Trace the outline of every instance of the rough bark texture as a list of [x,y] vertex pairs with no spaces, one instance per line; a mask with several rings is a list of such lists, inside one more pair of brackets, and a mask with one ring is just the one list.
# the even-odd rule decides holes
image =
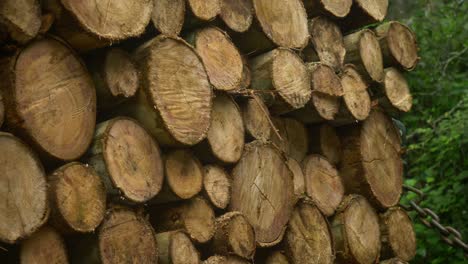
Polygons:
[[125,117],[117,117],[97,125],[94,142],[89,152],[88,162],[102,178],[108,193],[115,196],[120,196],[131,202],[137,203],[146,202],[160,192],[163,182],[164,173],[161,155],[159,147],[157,143],[146,130],[142,127],[135,120]]
[[239,32],[243,32],[247,31],[250,27],[252,23],[254,15],[253,12],[253,7],[252,0],[220,0],[220,6],[221,4],[220,13],[220,17],[228,27],[234,31]]
[[260,97],[254,94],[252,98],[248,98],[245,102],[241,102],[241,108],[244,126],[246,131],[248,135],[255,139],[265,142],[270,139],[271,133],[270,114],[268,108],[260,98]]
[[275,251],[267,258],[265,264],[289,264],[289,262],[287,258],[283,253],[279,251]]
[[284,153],[288,156],[294,158],[296,161],[301,162],[305,156],[308,151],[308,135],[307,130],[304,125],[300,122],[294,119],[290,118],[274,118],[273,122],[278,133],[272,132],[271,142],[277,147]]
[[185,11],[186,7],[185,0],[153,0],[152,22],[156,29],[163,34],[170,36],[177,36],[180,32],[184,23]]
[[4,0],[0,7],[0,36],[3,31],[13,40],[22,44],[26,43],[35,37],[38,33],[41,26],[41,8],[38,0]]
[[12,135],[6,133],[0,132],[0,165],[0,197],[6,202],[0,203],[0,241],[8,243],[14,243],[19,239],[29,236],[39,228],[48,219],[47,190],[46,181],[43,168],[39,160],[33,152],[21,141]]
[[210,202],[217,208],[221,209],[225,209],[230,201],[231,195],[231,178],[223,168],[219,166],[215,165],[205,165],[204,169],[203,188],[205,196],[207,196]]
[[307,11],[309,17],[313,17],[323,15],[330,16],[338,18],[344,18],[349,13],[354,0],[304,0],[304,4]]
[[300,199],[304,197],[305,193],[305,178],[302,169],[300,165],[296,160],[292,158],[288,158],[287,161],[287,165],[293,174],[294,189],[295,199],[296,202]]
[[364,26],[370,24],[383,21],[386,18],[389,0],[355,0],[350,12],[346,18],[341,21],[342,26],[346,31],[350,31]]
[[333,127],[328,124],[323,124],[310,127],[309,132],[310,149],[312,153],[321,155],[325,157],[329,162],[335,166],[339,164],[342,158],[342,148],[340,139],[334,127]]
[[332,221],[331,227],[336,255],[336,259],[338,263],[362,264],[372,264],[378,261],[381,244],[380,239],[379,220],[377,214],[364,197],[357,195],[350,195],[344,199]]
[[242,212],[253,226],[255,230],[257,244],[262,247],[275,245],[280,242],[283,236],[285,227],[293,208],[294,196],[293,178],[292,173],[286,164],[284,159],[277,150],[270,146],[259,142],[252,142],[246,146],[242,158],[233,170],[233,175],[232,196],[229,210]]
[[377,93],[379,97],[379,104],[386,112],[391,113],[403,113],[408,112],[412,109],[413,99],[407,81],[403,74],[399,72],[396,68],[387,68],[384,72],[384,79],[383,83]]
[[321,263],[332,264],[334,260],[334,256],[331,233],[327,220],[313,204],[308,202],[302,202],[297,206],[293,212],[286,231],[284,241],[286,253],[290,258],[292,263],[307,263],[316,264]]
[[360,124],[344,127],[339,130],[342,137],[343,155],[343,159],[340,168],[340,174],[343,180],[347,193],[356,193],[364,195],[371,203],[380,208],[387,208],[396,205],[398,202],[402,191],[403,175],[403,164],[400,156],[401,152],[401,142],[399,134],[391,119],[379,110],[373,110],[367,120]]
[[170,231],[157,234],[156,235],[157,244],[158,248],[158,263],[163,264],[201,264],[200,255],[198,251],[193,244],[188,236],[184,233],[180,231]]
[[44,38],[32,42],[20,50],[12,57],[0,62],[4,68],[0,89],[3,89],[7,118],[7,123],[15,133],[26,139],[43,157],[57,160],[75,160],[85,153],[92,139],[95,126],[96,110],[96,98],[94,85],[85,67],[73,51],[61,41],[53,38]]
[[69,264],[68,260],[65,244],[62,238],[59,233],[52,228],[47,226],[44,226],[36,232],[30,237],[21,243],[20,256],[20,264],[46,264],[51,263],[51,261],[55,264]]
[[221,6],[220,0],[187,0],[187,3],[192,13],[197,19],[205,21],[209,21],[214,19],[220,12]]
[[234,256],[226,256],[216,255],[210,257],[202,263],[205,264],[247,264],[251,262],[248,262],[248,261],[238,257]]

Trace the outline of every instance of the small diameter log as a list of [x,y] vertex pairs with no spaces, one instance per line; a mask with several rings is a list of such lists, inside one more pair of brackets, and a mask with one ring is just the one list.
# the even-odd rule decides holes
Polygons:
[[260,92],[267,105],[271,107],[272,111],[276,113],[281,114],[303,107],[310,99],[311,94],[309,73],[301,58],[291,50],[283,48],[278,48],[254,58],[250,61],[250,66],[252,77],[251,88]]
[[380,215],[380,225],[382,246],[381,253],[381,258],[390,258],[395,256],[404,261],[409,261],[413,259],[416,253],[416,237],[411,219],[403,209],[399,207],[392,207],[384,213]]
[[177,36],[180,32],[184,23],[186,5],[184,0],[153,0],[153,4],[152,19],[153,24],[158,31],[165,35],[172,36]]
[[205,195],[209,200],[216,208],[224,210],[227,206],[230,200],[231,196],[231,181],[230,177],[227,173],[222,167],[215,165],[207,165],[204,167],[203,190]]
[[409,87],[408,83],[404,75],[395,68],[387,68],[384,72],[384,81],[380,88],[376,93],[378,97],[379,105],[388,113],[395,114],[408,112],[412,109],[413,99]]
[[293,212],[285,234],[284,245],[285,250],[292,263],[309,263],[316,264],[320,263],[327,264],[332,264],[334,260],[334,256],[331,233],[329,225],[326,219],[321,213],[318,208],[314,206],[311,202],[304,201],[297,206]]
[[136,52],[136,59],[139,63],[143,84],[135,101],[125,107],[124,112],[140,121],[158,141],[161,145],[194,145],[205,138],[210,124],[212,100],[212,91],[205,68],[202,61],[193,48],[181,39],[160,35],[140,47]]
[[344,199],[332,221],[331,227],[337,263],[368,264],[376,263],[378,261],[381,244],[380,239],[379,220],[377,214],[364,197],[357,195],[350,195]]
[[39,160],[29,147],[11,134],[0,132],[0,165],[0,195],[5,202],[0,204],[0,241],[13,244],[18,240],[29,236],[39,228],[43,223],[47,221],[48,216],[47,185],[44,170]]
[[252,0],[220,0],[220,12],[219,16],[229,28],[236,32],[241,33],[247,31],[250,27],[252,23],[254,17]]
[[294,199],[294,195],[293,176],[284,159],[280,153],[272,146],[259,142],[254,142],[247,144],[242,157],[233,170],[232,196],[230,206],[230,211],[238,211],[242,212],[255,229],[257,246],[268,247],[278,244],[282,239],[287,222],[293,209]]
[[170,231],[167,232],[156,234],[156,238],[158,247],[158,253],[159,257],[157,263],[164,264],[201,264],[200,255],[198,251],[193,244],[188,236],[184,233],[180,231]]
[[304,5],[308,14],[308,17],[314,17],[323,15],[327,16],[331,16],[337,18],[344,18],[350,12],[353,1],[354,0],[304,0]]
[[[271,142],[283,152],[300,163],[308,151],[308,136],[307,131],[304,125],[300,122],[294,119],[290,118],[274,118],[273,122],[277,131],[277,133],[271,131]],[[281,138],[278,137],[278,133],[280,137],[281,135]]]
[[342,177],[347,193],[357,193],[363,195],[374,205],[382,209],[396,205],[402,192],[403,176],[403,164],[400,156],[401,152],[401,141],[399,133],[391,119],[379,110],[374,110],[366,120],[362,123],[350,126],[346,126],[340,129],[343,149],[343,156],[340,168],[340,176]]
[[397,258],[393,258],[391,259],[385,260],[378,262],[381,264],[408,264],[408,263],[404,261]]
[[270,138],[271,134],[270,114],[268,108],[260,98],[259,96],[253,94],[253,96],[240,104],[245,129],[248,135],[255,139],[263,142],[267,142]]
[[332,165],[336,166],[340,163],[342,156],[342,148],[340,139],[334,127],[333,127],[328,124],[322,124],[320,125],[312,126],[309,130],[309,135],[310,147],[311,153],[318,154],[325,157]]
[[159,147],[156,141],[152,138],[150,134],[135,121],[129,118],[123,117],[117,117],[97,125],[95,137],[93,144],[89,152],[90,156],[88,160],[89,164],[93,167],[102,178],[108,193],[115,196],[120,196],[130,202],[139,203],[145,202],[154,197],[161,189],[163,182],[164,173],[161,155]]
[[96,112],[96,98],[94,84],[85,67],[75,53],[63,42],[53,38],[44,38],[32,42],[21,50],[8,61],[2,76],[3,95],[7,113],[7,123],[12,130],[27,140],[45,158],[56,160],[76,160],[85,153],[92,139],[95,126]]
[[392,21],[380,25],[374,29],[379,40],[383,55],[385,67],[394,66],[398,66],[406,70],[413,70],[416,66],[419,60],[418,53],[418,47],[415,35],[413,31],[405,25],[396,21]]
[[215,215],[213,210],[207,201],[200,197],[196,197],[189,200],[166,205],[153,208],[150,212],[150,217],[151,221],[155,227],[157,232],[163,232],[177,230],[184,230],[191,239],[192,240],[197,243],[205,243],[211,240],[215,232]]
[[378,40],[374,32],[368,29],[364,29],[345,36],[344,39],[344,43],[346,50],[345,62],[355,65],[360,74],[364,77],[367,82],[375,82],[382,83],[384,74],[383,69],[383,60],[381,48]]
[[41,26],[41,8],[38,0],[4,0],[0,6],[0,36],[2,31],[7,34],[11,39],[21,44],[24,44],[34,38],[38,33]]
[[244,259],[234,256],[226,256],[216,255],[208,258],[207,260],[203,261],[203,264],[246,264],[251,263]]
[[212,20],[220,13],[221,5],[220,0],[187,0],[187,4],[191,11],[191,13],[196,19],[204,21],[208,21]]
[[20,264],[47,264],[52,262],[56,264],[69,264],[68,260],[65,243],[60,235],[57,231],[50,227],[44,226],[36,232],[30,237],[21,243],[20,256]]
[[383,21],[386,17],[389,3],[389,0],[355,0],[347,17],[340,22],[344,30],[348,32],[352,30],[360,28],[366,25]]
[[282,252],[278,251],[274,251],[266,260],[265,264],[289,264],[289,262],[287,258]]
[[294,189],[295,199],[296,202],[300,199],[304,197],[305,193],[305,179],[302,168],[301,167],[299,163],[294,159],[289,157],[287,160],[287,165],[293,174]]
[[104,183],[92,168],[77,162],[73,162],[56,169],[48,178],[49,184],[48,188],[49,192],[49,200],[51,204],[51,208],[50,223],[63,232],[90,232],[94,231],[103,219],[106,211],[106,191]]
[[151,0],[131,0],[113,1],[109,2],[88,0],[84,1],[64,0],[46,0],[43,4],[45,10],[54,14],[55,18],[55,26],[56,32],[76,49],[82,52],[88,51],[97,48],[110,45],[114,42],[141,35],[150,21],[152,12],[153,4]]

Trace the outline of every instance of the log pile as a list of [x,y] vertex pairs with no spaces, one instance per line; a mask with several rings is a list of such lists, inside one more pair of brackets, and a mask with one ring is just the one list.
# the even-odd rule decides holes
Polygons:
[[415,256],[416,244],[412,223],[406,212],[398,206],[402,191],[403,173],[401,138],[392,118],[411,110],[412,98],[404,73],[415,68],[419,59],[414,33],[406,26],[396,21],[384,22],[389,0],[121,0],[117,1],[27,0],[4,0],[0,7],[0,193],[4,202],[0,204],[0,260],[24,263],[57,263],[211,263],[216,264],[239,263],[406,263]]

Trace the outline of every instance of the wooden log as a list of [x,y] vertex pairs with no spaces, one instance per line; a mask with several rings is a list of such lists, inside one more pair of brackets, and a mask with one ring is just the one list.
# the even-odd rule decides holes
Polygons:
[[200,264],[200,255],[198,251],[193,244],[188,236],[184,233],[180,231],[170,231],[156,234],[156,238],[158,249],[158,253],[159,257],[157,263],[164,264]]
[[334,254],[331,233],[329,225],[326,219],[321,213],[318,208],[314,206],[311,202],[304,201],[297,206],[293,212],[285,234],[284,245],[285,250],[292,263],[311,263],[315,264],[321,263],[332,264],[334,261]]
[[139,120],[158,141],[161,145],[194,145],[205,138],[210,124],[211,117],[212,91],[204,65],[194,49],[182,39],[161,35],[140,46],[136,52],[136,60],[139,64],[143,83],[135,101],[123,107],[122,112]]
[[163,182],[164,173],[162,160],[160,150],[157,143],[139,123],[132,119],[125,117],[119,117],[103,122],[97,125],[94,141],[89,151],[88,163],[94,168],[105,184],[107,192],[111,195],[126,199],[125,201],[136,203],[140,203],[148,201],[160,192]]
[[366,25],[383,21],[386,17],[388,8],[389,0],[371,0],[373,1],[365,0],[355,0],[348,15],[340,23],[344,31],[348,32],[362,27]]
[[286,256],[280,251],[274,251],[266,260],[265,264],[289,264],[289,262]]
[[0,187],[0,195],[6,201],[0,205],[0,241],[12,244],[18,240],[29,236],[39,228],[47,220],[49,213],[47,201],[47,187],[44,170],[39,160],[29,147],[11,134],[0,132],[0,165]]
[[295,200],[296,202],[305,196],[305,178],[300,164],[294,159],[290,157],[287,160],[287,165],[293,174],[294,192],[295,196]]
[[152,17],[151,17],[153,24],[158,31],[165,35],[170,36],[177,36],[180,32],[184,23],[186,5],[184,0],[153,0],[153,6]]
[[84,52],[97,48],[110,45],[115,42],[141,35],[150,21],[152,12],[153,4],[151,0],[140,0],[110,1],[112,2],[85,0],[87,1],[61,0],[43,0],[44,10],[53,13],[55,17],[55,31],[72,46],[79,51]]
[[69,263],[65,244],[62,238],[58,232],[52,228],[47,226],[44,226],[36,232],[30,237],[25,240],[21,243],[20,256],[20,264],[28,264],[32,263],[37,264],[47,264],[52,262],[58,264],[65,264]]
[[215,165],[205,165],[204,169],[203,188],[204,194],[209,200],[216,208],[224,210],[227,206],[230,200],[231,196],[231,178],[223,168],[219,166]]
[[308,156],[303,160],[302,165],[304,176],[306,194],[326,217],[334,215],[335,211],[343,199],[345,190],[341,179],[336,168],[332,165],[322,156],[315,154],[313,154]]
[[325,157],[332,165],[336,166],[340,163],[342,156],[342,151],[341,142],[335,129],[327,123],[310,127],[309,132],[309,139],[310,143],[309,148],[311,153],[318,154]]
[[11,57],[0,62],[5,68],[1,77],[3,81],[0,86],[3,90],[3,95],[7,113],[7,125],[17,134],[26,139],[45,159],[62,160],[75,160],[85,153],[92,139],[95,126],[96,110],[96,98],[94,85],[85,67],[73,51],[63,42],[53,38],[44,38],[32,42]]
[[4,121],[5,115],[5,110],[3,98],[2,92],[0,92],[0,129],[2,126]]
[[24,44],[36,37],[41,26],[41,10],[39,0],[5,0],[0,6],[0,31],[6,34],[11,39],[21,44]]
[[240,90],[250,88],[251,82],[251,71],[246,58],[244,56],[242,57],[244,66],[243,69],[242,79],[240,87]]
[[241,159],[233,170],[232,196],[230,206],[230,211],[238,211],[242,212],[255,229],[257,246],[266,247],[272,246],[279,243],[282,239],[286,225],[293,208],[294,198],[293,179],[292,173],[286,164],[284,159],[276,149],[269,145],[258,142],[253,142],[246,145]]
[[339,1],[331,0],[304,0],[304,5],[307,11],[308,17],[313,17],[325,15],[326,16],[330,16],[336,18],[343,18],[347,16],[351,9],[353,1],[351,0],[337,0]]
[[208,258],[207,260],[203,261],[203,264],[246,264],[251,263],[244,259],[234,256],[226,256],[216,255]]
[[213,209],[205,199],[198,197],[194,197],[194,198],[180,202],[165,205],[152,208],[150,211],[150,219],[157,232],[162,232],[178,230],[184,230],[195,243],[205,243],[211,240],[215,232],[215,215]]
[[357,195],[349,195],[344,199],[332,221],[331,227],[337,263],[364,264],[377,263],[381,246],[380,237],[379,222],[377,214],[364,197]]
[[382,50],[385,67],[397,66],[409,71],[415,68],[420,58],[418,56],[418,46],[414,32],[408,26],[396,21],[392,21],[376,26],[375,31],[377,36]]
[[397,258],[394,258],[385,260],[378,262],[381,264],[408,264],[408,263]]
[[403,74],[399,72],[396,68],[386,68],[384,71],[384,80],[381,86],[376,92],[378,98],[378,102],[381,107],[388,113],[393,114],[405,113],[410,111],[412,107],[413,100],[408,83],[405,78]]
[[414,228],[411,219],[403,209],[399,207],[392,207],[384,213],[380,215],[380,225],[382,246],[381,251],[381,257],[384,258],[398,257],[401,261],[411,261],[416,254],[416,238]]
[[48,178],[48,190],[51,207],[50,223],[60,231],[67,233],[76,232],[84,233],[94,231],[103,219],[106,211],[106,192],[105,185],[97,174],[94,169],[78,162],[73,162],[56,169]]
[[282,152],[299,162],[301,162],[306,155],[308,151],[308,136],[306,127],[300,122],[294,119],[290,118],[274,118],[273,122],[278,133],[272,132],[271,141],[275,146],[279,148]]
[[292,51],[284,48],[278,48],[274,50],[253,58],[250,62],[250,66],[252,77],[251,88],[260,92],[263,99],[274,113],[281,114],[303,107],[309,101],[311,96],[310,81],[309,74],[301,58]]
[[366,120],[362,123],[350,126],[346,126],[340,129],[343,149],[343,157],[340,168],[340,174],[343,180],[345,187],[347,193],[356,193],[364,195],[373,205],[381,209],[390,207],[397,204],[402,193],[403,173],[403,164],[400,156],[401,152],[401,141],[399,133],[391,119],[379,110],[374,110]]
[[220,0],[187,0],[187,4],[191,11],[191,15],[192,15],[197,19],[203,21],[210,21],[214,19],[220,12],[221,7]]
[[221,216],[216,219],[216,231],[212,242],[211,249],[215,254],[228,255],[232,255],[251,260],[255,253],[256,244],[255,239],[255,233],[252,226],[241,212],[230,212]]
[[355,65],[360,74],[364,77],[367,82],[375,82],[382,83],[384,74],[383,69],[383,60],[381,48],[378,40],[374,32],[368,29],[364,29],[345,36],[344,39],[344,43],[346,50],[345,62]]
[[254,17],[252,0],[220,0],[220,13],[219,15],[222,21],[233,31],[241,33],[247,31],[250,27],[252,23]]
[[254,139],[259,140],[265,142],[270,139],[271,132],[270,115],[268,108],[260,98],[259,96],[253,95],[252,97],[240,103],[241,112],[242,112],[243,121],[247,135]]

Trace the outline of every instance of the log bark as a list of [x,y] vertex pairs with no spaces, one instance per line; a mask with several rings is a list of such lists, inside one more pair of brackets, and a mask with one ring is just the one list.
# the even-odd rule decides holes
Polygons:
[[231,178],[223,168],[219,166],[215,165],[205,165],[204,169],[203,188],[204,194],[215,207],[219,209],[225,209],[229,203],[231,196]]
[[411,219],[403,209],[399,207],[392,207],[384,213],[380,215],[380,225],[382,246],[381,253],[381,257],[384,258],[398,257],[401,261],[411,261],[414,257],[416,253],[416,238],[414,228]]
[[197,19],[203,21],[210,21],[214,19],[220,12],[221,7],[220,0],[187,0],[187,4],[191,11],[191,14]]
[[380,25],[375,28],[375,31],[379,41],[382,50],[385,67],[396,66],[409,71],[413,70],[416,66],[420,58],[418,56],[418,46],[414,32],[408,26],[396,21],[392,21]]
[[84,52],[97,48],[110,45],[114,42],[141,35],[150,21],[153,7],[152,1],[148,0],[136,0],[114,1],[110,2],[89,0],[76,2],[72,0],[47,0],[43,2],[44,10],[53,13],[55,17],[55,29],[58,34],[79,51]]
[[39,160],[29,147],[11,134],[0,132],[0,165],[0,187],[1,185],[0,195],[6,201],[0,205],[0,241],[12,244],[18,240],[29,236],[39,228],[47,219],[49,214],[47,200],[47,191],[46,180],[43,168]]
[[103,182],[94,170],[86,165],[77,162],[73,162],[56,169],[48,178],[48,190],[51,207],[50,223],[60,231],[66,233],[77,232],[84,233],[94,231],[103,219],[106,211],[106,190]]
[[156,234],[156,239],[158,247],[158,253],[159,257],[157,263],[164,264],[201,264],[200,255],[198,251],[193,244],[188,236],[184,233],[180,231],[170,231]]
[[160,150],[158,144],[151,136],[139,123],[132,119],[125,117],[118,117],[99,124],[97,126],[94,142],[89,151],[88,163],[92,166],[101,177],[106,187],[107,192],[111,195],[123,198],[127,201],[133,203],[140,203],[148,201],[160,192],[163,182],[164,173],[162,160]]
[[240,104],[245,130],[249,136],[255,139],[263,142],[267,142],[271,136],[271,132],[270,115],[269,111],[267,107],[258,95],[253,95],[252,98],[249,98]]
[[136,52],[136,60],[139,64],[139,68],[142,74],[142,86],[138,93],[136,100],[123,107],[122,112],[133,117],[141,122],[156,139],[161,144],[166,146],[183,145],[194,145],[205,138],[209,127],[211,118],[212,92],[206,71],[202,61],[193,48],[181,39],[161,35],[140,46]]
[[207,260],[203,261],[203,264],[245,264],[252,263],[245,260],[244,259],[234,256],[226,256],[216,255],[208,258]]
[[0,7],[0,36],[2,31],[4,33],[11,39],[21,44],[24,44],[36,37],[41,26],[41,10],[39,0],[5,0]]
[[289,222],[284,241],[284,248],[292,263],[331,264],[334,262],[334,256],[331,233],[328,222],[318,209],[310,202],[304,201],[297,206],[294,211]]
[[314,154],[306,157],[302,162],[302,166],[304,174],[306,195],[310,198],[320,211],[326,216],[332,216],[344,197],[344,186],[336,168],[332,165],[324,157]]
[[360,28],[366,25],[383,21],[386,17],[389,3],[389,0],[371,0],[373,1],[365,0],[355,0],[347,17],[340,22],[343,29],[347,32]]
[[382,83],[384,74],[383,69],[383,60],[381,48],[378,40],[374,32],[368,29],[364,29],[345,36],[344,39],[344,43],[346,50],[345,62],[355,65],[360,74],[364,77],[367,82],[375,82]]
[[150,217],[151,221],[155,227],[157,232],[162,232],[178,230],[184,230],[191,239],[196,243],[205,243],[211,240],[215,232],[215,215],[213,210],[207,201],[200,197],[196,197],[188,200],[156,207],[150,209]]
[[292,51],[284,48],[278,48],[274,50],[253,58],[250,62],[250,66],[252,77],[251,88],[260,92],[264,100],[274,113],[281,114],[303,107],[310,99],[311,94],[309,74],[301,58]]
[[232,196],[230,206],[230,211],[238,211],[242,212],[255,229],[257,246],[265,247],[272,246],[279,243],[283,236],[286,225],[293,208],[294,194],[292,173],[286,164],[284,159],[276,149],[269,145],[258,142],[253,142],[246,145],[242,158],[233,170]]
[[252,260],[255,253],[256,246],[254,229],[241,212],[230,212],[221,216],[216,219],[216,231],[212,243],[211,248],[214,254],[229,255],[233,255],[250,260]]
[[69,263],[65,244],[62,238],[58,232],[52,228],[47,226],[44,226],[36,232],[30,237],[21,243],[20,256],[20,263],[23,264],[47,264],[52,262],[58,264],[67,264]]
[[336,18],[343,18],[347,16],[351,9],[353,1],[351,0],[341,0],[337,1],[331,0],[304,0],[304,5],[307,11],[309,17],[313,17],[325,15],[326,16],[330,16]]
[[184,22],[186,7],[185,0],[153,0],[152,22],[156,29],[161,33],[168,36],[177,36],[182,29]]
[[399,133],[391,119],[379,110],[374,110],[366,120],[362,123],[350,126],[346,126],[340,129],[340,133],[342,137],[343,155],[343,159],[340,168],[340,174],[343,180],[347,193],[354,193],[361,194],[367,198],[373,205],[381,209],[393,206],[398,203],[402,191],[403,175],[403,164],[400,156],[401,152],[401,141]]
[[274,118],[272,123],[274,123],[278,133],[272,132],[271,141],[274,145],[280,149],[283,153],[299,162],[301,162],[305,156],[308,151],[308,137],[307,130],[304,125],[300,122],[294,119],[290,118]]
[[283,253],[279,251],[275,251],[267,258],[265,263],[268,264],[289,264],[289,262],[287,258]]
[[295,196],[295,200],[296,202],[305,196],[305,178],[300,164],[294,159],[289,157],[287,160],[287,165],[293,174],[294,192]]
[[336,131],[333,127],[328,124],[322,124],[320,125],[312,126],[309,130],[309,135],[310,147],[311,153],[318,154],[325,157],[332,165],[337,166],[340,162],[342,158],[342,148],[340,139]]
[[412,107],[413,100],[408,83],[405,78],[403,74],[399,72],[396,68],[386,68],[384,71],[384,80],[382,84],[376,93],[378,100],[379,104],[387,113],[394,114],[405,113],[410,111]]
[[332,221],[331,227],[332,231],[337,263],[364,264],[368,264],[377,263],[381,246],[380,237],[379,222],[377,214],[364,197],[357,195],[350,195],[344,199]]
[[46,159],[67,161],[77,159],[84,154],[91,142],[95,126],[96,112],[96,98],[94,85],[84,65],[72,50],[63,42],[54,38],[43,38],[32,42],[12,56],[0,62],[5,70],[0,77],[4,80],[0,86],[3,90],[3,95],[7,113],[7,124],[15,133],[25,139]]
[[241,33],[247,31],[250,27],[252,23],[254,15],[253,6],[252,0],[220,0],[220,12],[219,16],[230,29],[236,32]]

